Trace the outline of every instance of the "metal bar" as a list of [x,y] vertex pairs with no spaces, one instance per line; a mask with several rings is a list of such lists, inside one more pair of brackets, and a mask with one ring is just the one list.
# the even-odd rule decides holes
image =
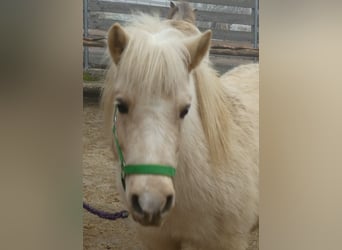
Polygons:
[[254,13],[254,48],[257,48],[258,46],[258,33],[259,25],[258,25],[259,5],[258,0],[255,0]]
[[[83,35],[84,37],[88,37],[88,0],[83,0],[83,29],[84,33]],[[89,65],[89,52],[88,47],[83,47],[83,51],[84,67],[86,69],[88,69]]]

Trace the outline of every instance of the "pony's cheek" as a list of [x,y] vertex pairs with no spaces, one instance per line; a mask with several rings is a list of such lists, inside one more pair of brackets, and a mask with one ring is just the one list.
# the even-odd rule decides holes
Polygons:
[[175,153],[178,157],[179,154],[180,147],[179,143],[176,145]]

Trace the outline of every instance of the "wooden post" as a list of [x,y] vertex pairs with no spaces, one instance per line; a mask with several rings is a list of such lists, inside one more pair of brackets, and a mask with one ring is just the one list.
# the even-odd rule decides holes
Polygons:
[[[88,37],[88,0],[83,0],[83,30],[84,34],[83,35],[84,37]],[[88,69],[89,65],[89,53],[88,46],[83,46],[83,50],[84,68],[87,69]]]

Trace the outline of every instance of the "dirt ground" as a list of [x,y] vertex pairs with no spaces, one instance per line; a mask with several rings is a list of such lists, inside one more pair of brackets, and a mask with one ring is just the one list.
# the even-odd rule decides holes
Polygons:
[[[113,160],[112,154],[110,151],[110,145],[104,140],[103,129],[103,116],[102,111],[99,107],[97,99],[89,99],[85,98],[83,112],[84,116],[83,121],[83,200],[100,209],[111,212],[116,212],[125,209],[116,190],[115,178],[116,172],[112,164]],[[138,250],[142,249],[137,239],[130,219],[121,219],[114,221],[107,220],[99,218],[83,210],[83,249],[90,250],[115,249],[130,250]],[[258,230],[253,235],[248,250],[258,250]]]

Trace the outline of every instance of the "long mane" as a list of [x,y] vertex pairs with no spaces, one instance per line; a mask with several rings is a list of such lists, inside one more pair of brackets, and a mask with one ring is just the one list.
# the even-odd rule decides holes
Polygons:
[[199,113],[202,125],[208,144],[211,160],[214,165],[219,165],[227,161],[230,153],[230,144],[229,135],[230,115],[227,106],[229,105],[227,95],[220,80],[217,76],[215,71],[207,64],[202,64],[194,72],[196,83],[196,92],[197,96]]

